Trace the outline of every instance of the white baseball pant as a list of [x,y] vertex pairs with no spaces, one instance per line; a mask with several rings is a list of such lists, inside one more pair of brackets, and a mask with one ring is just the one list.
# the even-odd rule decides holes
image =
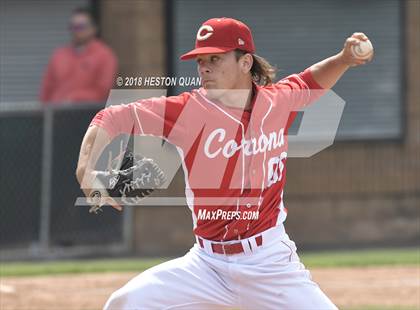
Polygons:
[[124,286],[113,293],[104,306],[104,310],[159,309],[271,309],[301,310],[312,309],[338,309],[311,279],[310,273],[299,260],[295,244],[284,231],[283,225],[263,232],[263,242],[260,247],[250,238],[241,240],[243,245],[252,245],[245,248],[245,253],[230,255],[212,253],[211,247],[202,248],[196,243],[192,249],[184,256],[161,264],[149,269],[132,279]]

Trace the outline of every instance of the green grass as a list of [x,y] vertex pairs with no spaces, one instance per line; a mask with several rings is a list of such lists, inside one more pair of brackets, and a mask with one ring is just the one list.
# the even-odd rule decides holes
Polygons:
[[401,249],[385,249],[365,250],[339,251],[311,252],[300,254],[301,259],[307,267],[311,268],[314,267],[354,267],[377,266],[402,265],[420,265],[420,248],[403,248]]
[[[155,265],[168,260],[168,258],[144,259],[112,259],[90,260],[57,261],[51,262],[4,262],[0,263],[0,276],[19,276],[42,275],[74,273],[103,272],[120,272],[127,271],[140,272]],[[420,265],[420,248],[408,248],[404,249],[391,249],[339,251],[311,252],[300,254],[302,261],[308,268],[331,267],[353,267],[402,265],[406,266],[413,265]],[[382,309],[383,308],[362,308],[371,310]]]
[[118,259],[84,260],[61,261],[47,262],[31,262],[1,263],[0,268],[0,276],[19,276],[42,275],[58,274],[79,273],[110,272],[114,272],[135,271],[140,272],[153,266],[165,261],[163,258],[155,259]]

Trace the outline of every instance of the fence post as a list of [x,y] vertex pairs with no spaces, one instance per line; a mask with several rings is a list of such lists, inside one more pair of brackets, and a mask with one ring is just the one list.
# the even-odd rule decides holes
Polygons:
[[133,220],[134,212],[133,207],[127,206],[126,206],[124,210],[123,219],[123,229],[122,234],[123,232],[123,236],[124,251],[131,253],[133,249]]
[[40,237],[39,235],[40,246],[42,250],[48,250],[50,245],[50,224],[51,202],[51,191],[53,151],[53,130],[54,112],[52,107],[46,106],[43,111],[43,134],[42,157],[41,184],[41,199],[40,222]]

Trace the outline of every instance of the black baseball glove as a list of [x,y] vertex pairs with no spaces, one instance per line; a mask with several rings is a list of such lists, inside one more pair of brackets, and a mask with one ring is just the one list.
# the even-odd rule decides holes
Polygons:
[[[105,194],[112,198],[119,198],[123,204],[138,204],[141,199],[150,195],[153,191],[161,186],[166,181],[165,174],[153,160],[139,155],[135,155],[131,152],[127,152],[124,156],[120,156],[113,160],[109,166],[107,171],[103,171],[97,172],[96,179],[104,186],[104,190],[94,190],[90,196],[91,207],[89,213],[98,213],[104,203],[101,203],[105,189]],[[117,170],[111,167],[119,167]]]

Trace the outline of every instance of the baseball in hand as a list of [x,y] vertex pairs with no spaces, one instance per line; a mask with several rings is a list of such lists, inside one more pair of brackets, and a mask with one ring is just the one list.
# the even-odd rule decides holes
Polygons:
[[351,50],[354,57],[358,59],[368,59],[371,55],[373,51],[373,47],[371,42],[370,41],[370,40],[363,41],[361,40],[359,44],[353,45],[351,46]]

